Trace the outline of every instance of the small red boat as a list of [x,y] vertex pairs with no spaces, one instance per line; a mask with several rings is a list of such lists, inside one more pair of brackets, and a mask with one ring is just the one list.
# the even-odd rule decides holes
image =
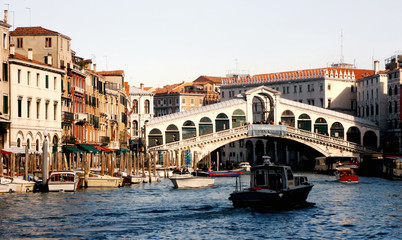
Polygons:
[[353,169],[349,168],[337,168],[335,172],[335,175],[338,181],[345,183],[357,183],[359,182],[359,178],[356,174]]

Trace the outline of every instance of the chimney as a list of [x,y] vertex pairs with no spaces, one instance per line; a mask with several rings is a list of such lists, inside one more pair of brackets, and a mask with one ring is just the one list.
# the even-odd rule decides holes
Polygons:
[[377,60],[375,61],[374,62],[374,74],[378,74],[379,72],[379,61]]
[[47,64],[51,66],[52,64],[52,54],[48,53],[47,62]]
[[8,10],[4,10],[4,22],[7,23],[8,21]]
[[140,89],[143,90],[144,88],[144,84],[142,83],[140,83]]
[[32,48],[29,48],[28,51],[28,60],[32,61],[33,59],[33,52]]
[[15,54],[15,45],[14,44],[10,44],[10,54],[13,58]]
[[93,71],[96,72],[96,64],[93,64]]

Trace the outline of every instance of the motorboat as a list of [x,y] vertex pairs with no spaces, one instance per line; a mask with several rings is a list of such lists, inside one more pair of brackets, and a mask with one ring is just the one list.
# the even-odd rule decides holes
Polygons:
[[50,174],[47,184],[49,192],[74,192],[76,191],[79,184],[80,179],[78,173],[74,171],[55,171]]
[[89,173],[87,179],[85,179],[85,174],[82,172],[80,172],[80,176],[81,182],[80,186],[83,187],[119,187],[123,186],[123,178],[119,177],[115,177],[107,175],[102,175],[93,173]]
[[37,184],[33,181],[27,181],[23,179],[18,177],[14,177],[13,179],[13,183],[17,185],[16,190],[16,192],[20,193],[33,192],[35,184]]
[[356,174],[354,170],[350,168],[337,168],[337,169],[335,172],[336,179],[340,182],[345,183],[357,183],[359,182],[359,178]]
[[210,177],[237,177],[243,173],[244,169],[234,169],[230,170],[214,171],[210,171],[209,174]]
[[0,193],[9,193],[16,192],[17,188],[17,184],[13,183],[13,178],[9,177],[2,177],[4,176],[0,177]]
[[154,182],[158,182],[159,180],[159,176],[153,173],[151,173],[151,178],[148,171],[145,171],[142,178],[144,183]]
[[239,208],[248,207],[260,209],[280,210],[285,209],[289,209],[305,205],[307,197],[314,184],[310,184],[306,176],[294,175],[290,166],[275,165],[269,162],[266,162],[262,165],[251,167],[250,180],[250,187],[246,189],[242,189],[241,181],[240,177],[236,178],[236,188],[234,192],[230,194],[229,200],[231,200],[234,207]]
[[113,175],[115,177],[122,177],[123,179],[123,185],[134,184],[142,183],[143,179],[141,176],[137,176],[128,174],[125,172],[118,172]]
[[194,188],[209,187],[214,185],[215,179],[210,177],[200,176],[195,176],[189,172],[181,173],[174,172],[172,176],[169,178],[173,184],[175,189],[176,188]]
[[251,166],[249,163],[250,162],[240,162],[239,164],[239,168],[243,169],[243,172],[250,172]]

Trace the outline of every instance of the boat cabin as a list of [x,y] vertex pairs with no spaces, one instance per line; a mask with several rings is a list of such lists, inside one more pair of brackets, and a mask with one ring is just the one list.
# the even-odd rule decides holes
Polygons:
[[56,182],[74,182],[77,177],[75,173],[73,172],[68,172],[62,171],[64,172],[56,172],[52,173],[49,179],[49,182],[55,183]]

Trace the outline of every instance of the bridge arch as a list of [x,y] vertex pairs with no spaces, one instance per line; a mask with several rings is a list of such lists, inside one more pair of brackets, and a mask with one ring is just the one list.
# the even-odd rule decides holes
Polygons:
[[309,115],[304,113],[305,114],[301,114],[298,119],[298,128],[301,129],[308,131],[312,132],[311,131],[311,119]]
[[328,135],[328,126],[327,122],[324,118],[320,117],[316,119],[314,126],[314,132],[316,133],[320,133],[326,135]]
[[209,134],[213,132],[213,125],[212,120],[208,117],[202,117],[199,122],[199,136],[206,135],[204,134]]
[[253,165],[254,165],[254,147],[252,141],[248,140],[246,142],[246,158],[249,163]]
[[336,122],[332,124],[330,130],[330,136],[333,137],[344,139],[344,129],[343,125],[340,122]]
[[160,145],[163,141],[163,137],[162,132],[157,128],[153,128],[148,135],[148,146],[152,147],[153,146]]
[[253,122],[261,122],[265,121],[269,122],[271,121],[275,121],[274,117],[275,109],[275,103],[273,98],[271,95],[272,93],[264,91],[260,91],[262,92],[257,92],[252,95],[252,110]]
[[287,110],[283,111],[283,112],[281,116],[281,120],[282,124],[289,125],[287,126],[295,127],[295,117],[294,113],[290,110]]
[[197,132],[195,123],[193,121],[189,120],[185,121],[182,127],[182,138],[183,140],[186,139],[193,137],[195,137]]
[[181,140],[180,139],[180,133],[178,127],[174,124],[170,124],[167,128],[165,132],[165,142],[168,143]]
[[228,116],[224,113],[221,113],[217,115],[215,121],[216,126],[216,130],[214,131],[218,132],[223,130],[231,128],[230,127],[229,123],[230,124]]
[[246,121],[246,116],[244,111],[240,109],[235,109],[237,110],[233,111],[232,118],[232,128],[234,128],[245,125]]
[[361,144],[361,134],[360,129],[355,126],[353,126],[349,128],[347,132],[347,141],[353,142],[359,144]]

